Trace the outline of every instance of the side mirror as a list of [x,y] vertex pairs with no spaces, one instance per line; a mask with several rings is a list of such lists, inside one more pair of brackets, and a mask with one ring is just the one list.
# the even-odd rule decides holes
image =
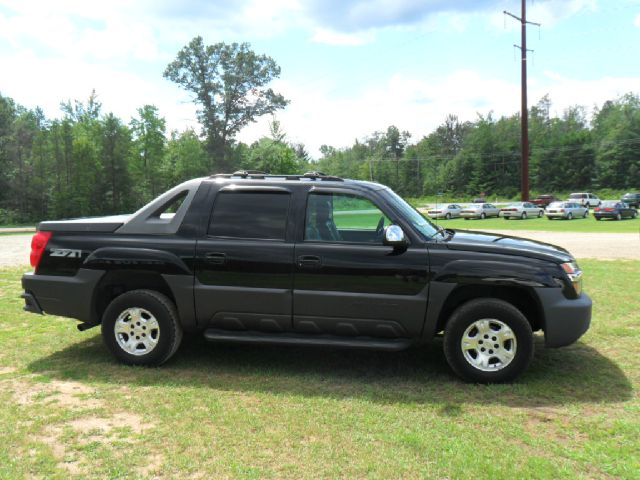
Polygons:
[[384,229],[383,242],[384,245],[391,246],[395,248],[402,248],[408,246],[408,241],[401,227],[397,225],[389,225]]

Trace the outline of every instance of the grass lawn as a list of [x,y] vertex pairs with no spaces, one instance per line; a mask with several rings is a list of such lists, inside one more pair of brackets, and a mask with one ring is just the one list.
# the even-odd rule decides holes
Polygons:
[[516,219],[512,220],[505,220],[501,218],[489,218],[482,220],[465,220],[461,218],[455,218],[450,220],[440,219],[431,221],[445,228],[462,229],[493,230],[526,230],[560,232],[609,233],[640,233],[640,219],[625,219],[621,221],[607,220],[596,221],[592,214],[587,219],[559,220],[549,220],[545,217],[541,218],[529,218],[525,220]]
[[563,349],[545,350],[539,340],[536,358],[528,371],[516,384],[495,386],[465,385],[449,372],[438,340],[432,347],[393,354],[336,350],[208,345],[199,338],[188,338],[176,355],[165,367],[153,369],[119,366],[104,349],[97,328],[79,334],[71,320],[22,313],[19,278],[23,268],[0,271],[0,478],[138,477],[185,478],[553,478],[638,478],[640,467],[640,324],[637,316],[640,309],[640,262],[583,261],[585,286],[594,299],[593,327],[578,344]]

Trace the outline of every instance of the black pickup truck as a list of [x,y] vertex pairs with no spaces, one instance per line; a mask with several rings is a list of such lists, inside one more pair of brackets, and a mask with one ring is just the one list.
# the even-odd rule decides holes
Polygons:
[[184,332],[201,332],[209,341],[260,344],[332,346],[396,351],[426,344],[443,332],[444,353],[452,369],[466,380],[477,382],[509,382],[526,369],[533,356],[535,331],[543,331],[546,347],[559,347],[573,343],[590,327],[591,299],[581,291],[582,273],[573,257],[563,248],[528,240],[485,233],[438,228],[391,190],[381,184],[330,177],[316,172],[300,175],[278,176],[245,171],[190,180],[168,191],[132,215],[42,222],[32,241],[31,262],[35,271],[22,276],[26,311],[77,318],[80,331],[100,325],[106,346],[119,360],[128,364],[160,365],[176,352]]

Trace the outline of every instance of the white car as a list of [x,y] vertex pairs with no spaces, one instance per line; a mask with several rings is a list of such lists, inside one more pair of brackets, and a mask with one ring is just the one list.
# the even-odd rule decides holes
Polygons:
[[601,205],[601,201],[595,194],[589,193],[571,193],[569,196],[568,202],[573,202],[589,208],[593,207],[597,207]]
[[589,208],[574,202],[552,202],[547,208],[545,213],[548,219],[551,220],[557,218],[570,220],[574,218],[586,218],[589,213]]
[[461,205],[453,204],[443,204],[442,206],[438,206],[428,210],[429,217],[434,218],[442,218],[449,219],[459,217],[462,209]]
[[500,209],[500,216],[507,220],[514,218],[524,219],[534,217],[541,218],[544,214],[544,209],[529,202],[520,202],[514,203]]
[[466,220],[473,218],[483,219],[489,217],[498,217],[500,210],[492,204],[488,203],[484,203],[482,204],[473,204],[469,205],[462,209],[460,216]]

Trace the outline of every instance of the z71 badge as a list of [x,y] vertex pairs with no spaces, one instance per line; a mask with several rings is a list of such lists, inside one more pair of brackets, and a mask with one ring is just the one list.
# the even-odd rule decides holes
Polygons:
[[51,258],[52,257],[56,257],[77,258],[81,258],[82,254],[82,250],[66,249],[52,249],[50,253]]

